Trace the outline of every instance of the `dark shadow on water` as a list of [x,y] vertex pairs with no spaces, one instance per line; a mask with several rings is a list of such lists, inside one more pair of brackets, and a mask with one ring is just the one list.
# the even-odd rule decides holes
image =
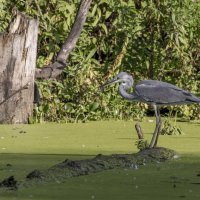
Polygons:
[[29,154],[23,153],[0,153],[0,157],[2,155],[11,155],[18,156],[16,155],[31,156],[62,156],[77,157],[91,157],[96,156],[96,154],[92,155],[94,154],[59,154],[61,153],[57,154],[46,154],[46,153],[44,154],[40,153],[42,154],[35,153],[37,154],[33,154],[27,153]]
[[134,138],[117,138],[115,139],[126,140],[134,140]]
[[[199,137],[195,137],[189,136],[189,133],[187,136],[183,135],[182,137],[182,135],[178,135],[172,136],[174,140],[175,139],[183,139],[181,140],[189,139],[193,138],[197,140],[200,140],[200,138]],[[166,135],[161,135],[161,137],[164,137]],[[184,137],[183,138],[183,136],[184,136]]]
[[196,125],[200,125],[200,122],[198,121],[193,121],[182,119],[177,119],[176,121],[178,122],[191,124]]

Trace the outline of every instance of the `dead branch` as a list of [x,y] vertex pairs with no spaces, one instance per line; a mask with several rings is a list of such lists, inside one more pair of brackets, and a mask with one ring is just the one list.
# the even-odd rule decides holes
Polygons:
[[138,139],[144,139],[144,137],[141,127],[137,122],[135,125],[135,127],[138,137]]
[[88,11],[90,7],[92,0],[81,0],[79,8],[76,16],[75,21],[69,34],[69,35],[65,41],[58,54],[54,62],[40,69],[36,69],[35,76],[36,79],[44,79],[55,78],[61,74],[63,70],[67,65],[67,61],[69,56],[71,52],[74,48],[75,47],[81,32],[87,16]]

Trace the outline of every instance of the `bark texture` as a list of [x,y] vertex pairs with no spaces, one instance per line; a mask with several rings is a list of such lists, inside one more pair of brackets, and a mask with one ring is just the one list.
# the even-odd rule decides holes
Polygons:
[[138,139],[144,139],[144,135],[142,131],[141,127],[138,122],[137,124],[136,122],[135,127],[138,137]]
[[26,123],[28,118],[32,113],[33,109],[34,91],[34,81],[36,62],[37,43],[38,31],[38,20],[29,18],[18,12],[17,12],[7,31],[0,34],[0,123]]

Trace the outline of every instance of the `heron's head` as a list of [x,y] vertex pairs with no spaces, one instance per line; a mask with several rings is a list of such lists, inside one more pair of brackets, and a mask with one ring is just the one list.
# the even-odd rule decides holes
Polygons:
[[122,83],[122,87],[123,86],[126,88],[130,88],[133,84],[134,82],[133,77],[125,72],[120,72],[120,73],[116,75],[113,79],[109,80],[104,84],[101,86],[101,90],[103,91],[105,86],[107,85],[111,85],[117,83]]

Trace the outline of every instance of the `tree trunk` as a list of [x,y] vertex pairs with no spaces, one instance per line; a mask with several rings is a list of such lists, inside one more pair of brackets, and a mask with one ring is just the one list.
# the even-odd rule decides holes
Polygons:
[[38,20],[28,18],[22,14],[17,12],[14,19],[11,23],[7,31],[0,34],[0,123],[27,123],[28,118],[32,115],[33,108],[34,92],[34,81],[36,62],[37,43],[38,29]]

